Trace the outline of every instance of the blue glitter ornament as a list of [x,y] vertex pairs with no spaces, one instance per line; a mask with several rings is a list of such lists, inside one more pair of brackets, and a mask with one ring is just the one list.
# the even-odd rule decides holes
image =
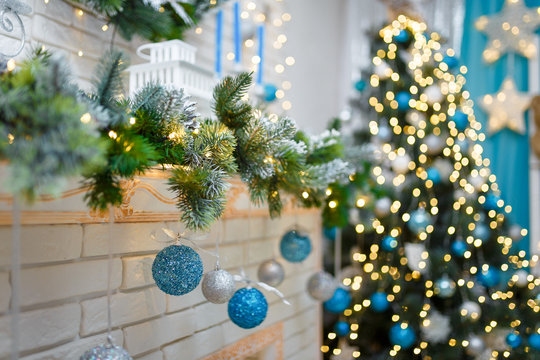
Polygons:
[[159,252],[154,260],[152,267],[152,275],[158,287],[164,292],[168,294],[177,296],[187,294],[196,288],[200,282],[203,275],[203,265],[200,256],[190,247],[183,245],[172,245],[165,248]]
[[306,259],[309,255],[312,249],[311,242],[308,236],[299,232],[295,230],[291,230],[284,235],[281,240],[280,246],[280,250],[282,255],[287,261],[295,263],[296,262],[301,262]]
[[427,174],[427,180],[431,180],[432,181],[434,185],[440,184],[442,180],[441,176],[439,172],[436,168],[432,167],[431,167],[426,170]]
[[405,30],[401,30],[398,34],[394,36],[394,40],[398,43],[404,43],[408,41],[409,39],[409,33]]
[[80,358],[80,360],[132,360],[132,358],[126,350],[119,346],[115,345],[110,341],[108,343],[96,346],[85,352]]
[[347,336],[350,332],[350,324],[344,321],[338,321],[334,326],[334,330],[336,334],[340,337],[342,337]]
[[277,97],[276,94],[277,90],[278,90],[276,86],[272,84],[265,84],[263,90],[264,92],[263,97],[264,101],[269,102],[275,101]]
[[490,237],[490,230],[488,226],[484,223],[476,223],[475,229],[473,230],[472,235],[475,239],[480,239],[484,244]]
[[427,226],[432,225],[432,220],[430,215],[426,212],[424,208],[420,208],[410,213],[410,218],[407,224],[410,230],[417,234],[419,234],[426,231]]
[[361,79],[355,82],[354,87],[358,92],[363,92],[361,91],[365,90],[367,84],[365,83],[367,82]]
[[376,312],[383,312],[387,310],[389,308],[390,304],[387,298],[387,294],[383,292],[375,292],[371,297],[370,299],[371,303],[371,308]]
[[477,275],[478,280],[483,286],[488,287],[493,287],[499,284],[500,280],[501,280],[499,271],[493,267],[489,267],[487,271],[482,271]]
[[251,329],[261,324],[266,317],[268,309],[268,304],[264,295],[258,290],[254,288],[243,288],[236,291],[232,298],[229,300],[228,307],[228,314],[232,322],[238,326],[245,329]]
[[536,333],[534,333],[529,336],[528,341],[529,345],[533,348],[537,350],[540,350],[540,334]]
[[522,343],[522,339],[520,335],[516,333],[512,332],[508,334],[506,338],[506,342],[510,347],[515,348],[519,347]]
[[396,238],[391,236],[385,236],[382,241],[381,244],[381,248],[385,251],[390,252],[396,249],[398,245],[398,242]]
[[401,91],[396,94],[395,99],[397,101],[398,105],[398,109],[404,111],[409,109],[410,108],[409,101],[412,99],[411,94],[405,91]]
[[460,239],[453,242],[451,246],[451,250],[454,255],[459,257],[463,257],[468,249],[466,242]]
[[400,348],[406,349],[410,348],[414,344],[416,340],[416,336],[414,332],[411,327],[406,325],[402,323],[399,323],[391,327],[389,335],[390,340],[393,345],[398,345],[402,347]]
[[350,305],[352,298],[348,290],[343,288],[339,287],[335,291],[333,297],[328,300],[324,302],[324,308],[328,311],[334,313],[340,313],[344,311]]
[[468,115],[464,113],[461,111],[457,110],[452,118],[452,120],[455,124],[456,125],[456,129],[461,132],[465,130],[469,124],[469,122]]
[[329,240],[334,241],[337,235],[337,227],[324,227],[323,229],[323,233],[325,237]]
[[454,56],[445,55],[443,58],[442,62],[446,64],[448,64],[447,65],[449,69],[453,69],[457,67],[459,64],[459,60]]
[[493,210],[497,211],[497,212],[501,210],[501,208],[498,203],[501,198],[492,193],[490,193],[486,195],[484,204],[483,205],[484,209],[488,211]]

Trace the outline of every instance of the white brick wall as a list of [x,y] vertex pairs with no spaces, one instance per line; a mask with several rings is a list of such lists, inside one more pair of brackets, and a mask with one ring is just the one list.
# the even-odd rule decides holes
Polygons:
[[[283,322],[284,340],[284,360],[319,359],[319,306],[308,297],[304,289],[306,280],[319,266],[320,219],[317,211],[294,215],[289,211],[280,219],[269,219],[265,212],[254,213],[249,218],[245,216],[247,196],[243,194],[228,205],[243,209],[244,215],[227,217],[214,225],[208,237],[196,241],[203,248],[213,251],[216,237],[221,237],[220,251],[222,267],[236,273],[242,266],[251,278],[256,278],[257,264],[275,256],[279,259],[278,242],[280,236],[296,222],[310,230],[316,251],[302,264],[289,264],[282,260],[287,276],[280,288],[292,305],[287,307],[274,294],[266,294],[270,305],[267,319],[260,327],[249,331],[237,327],[228,320],[226,305],[213,305],[205,300],[199,287],[188,295],[177,297],[165,295],[153,284],[151,266],[156,253],[167,244],[153,239],[165,240],[161,227],[182,231],[182,227],[171,218],[136,222],[117,222],[112,225],[112,248],[114,255],[112,277],[112,313],[113,337],[116,343],[125,347],[138,360],[191,360],[203,358],[250,335],[279,322]],[[21,312],[22,344],[22,360],[76,360],[86,350],[106,340],[107,249],[109,236],[109,225],[86,215],[81,194],[56,201],[37,204],[31,209],[38,212],[34,220],[25,220],[22,233]],[[109,46],[111,31],[101,31],[102,21],[86,12],[80,17],[75,8],[60,0],[26,0],[35,11],[24,20],[30,39],[26,48],[39,44],[64,52],[68,57],[80,83],[85,86],[90,82],[93,69],[101,55]],[[11,227],[0,225],[0,359],[8,355],[10,342],[8,309],[11,293],[9,270]],[[202,34],[188,33],[186,40],[199,47],[198,64],[213,69],[213,14],[201,21]],[[133,207],[140,210],[170,213],[174,207],[160,202],[141,190],[132,200]],[[143,41],[128,43],[117,36],[115,43],[132,56],[132,62],[139,62],[133,50]],[[231,51],[230,10],[226,10],[224,54]],[[168,197],[166,180],[145,179]],[[206,271],[213,269],[215,259],[200,251]],[[0,49],[15,42],[0,33]],[[267,69],[273,69],[275,55],[269,54]],[[48,221],[42,220],[55,209],[57,216]],[[232,70],[232,62],[224,60],[224,70]],[[0,202],[0,211],[9,211],[9,204]]]

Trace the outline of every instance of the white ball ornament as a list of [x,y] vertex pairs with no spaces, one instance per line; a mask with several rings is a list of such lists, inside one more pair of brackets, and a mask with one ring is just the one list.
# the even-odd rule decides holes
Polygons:
[[514,241],[518,241],[522,239],[523,237],[521,232],[522,230],[521,226],[517,224],[515,224],[511,226],[509,230],[509,234],[510,238]]
[[326,301],[333,297],[334,293],[337,288],[337,283],[332,275],[324,271],[319,271],[311,276],[308,280],[307,286],[307,290],[310,296],[314,299],[320,301]]
[[216,304],[223,304],[230,300],[236,290],[236,285],[233,276],[229,272],[219,269],[211,271],[204,276],[201,287],[204,297],[209,301]]
[[410,124],[414,126],[418,126],[421,121],[426,121],[426,116],[424,112],[420,112],[415,110],[413,111],[408,111],[406,115],[406,121]]
[[473,301],[466,301],[461,305],[460,309],[460,312],[461,316],[475,322],[479,320],[482,313],[481,308],[479,304]]
[[483,340],[479,336],[475,335],[470,335],[468,339],[468,345],[466,348],[466,352],[468,355],[475,356],[479,355],[483,352],[485,348],[485,344]]
[[425,88],[423,93],[427,96],[427,100],[428,104],[440,103],[443,99],[444,97],[439,86],[436,84],[429,86]]
[[411,158],[406,154],[402,155],[397,155],[395,159],[392,162],[392,168],[396,174],[404,174],[408,172],[409,170],[409,164],[411,160]]
[[438,170],[440,175],[443,182],[449,180],[450,176],[454,170],[454,168],[450,161],[440,158],[433,162],[433,167],[437,169]]
[[374,211],[377,217],[384,217],[389,215],[390,213],[392,202],[390,198],[386,197],[383,198],[379,199],[375,202],[375,204]]
[[519,287],[525,287],[529,284],[528,277],[529,274],[525,270],[521,269],[519,270],[517,270],[512,277],[512,278],[515,282],[515,284]]
[[436,155],[440,153],[443,149],[445,147],[445,143],[442,137],[433,134],[429,134],[424,140],[424,144],[428,147],[426,153],[429,155]]
[[381,63],[375,66],[374,73],[381,79],[386,79],[390,77],[392,73],[392,71],[391,69],[386,62],[382,61]]
[[476,191],[481,191],[482,187],[486,182],[485,178],[480,175],[476,175],[478,176],[471,176],[468,178],[468,182],[473,186]]

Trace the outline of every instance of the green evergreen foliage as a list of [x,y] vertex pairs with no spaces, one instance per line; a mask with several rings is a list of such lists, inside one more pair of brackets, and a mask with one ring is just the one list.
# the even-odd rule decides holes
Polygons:
[[0,73],[0,159],[8,161],[8,175],[3,184],[10,192],[31,202],[40,194],[57,194],[61,189],[65,177],[75,175],[87,168],[97,165],[102,161],[103,145],[100,140],[96,128],[96,121],[90,117],[88,107],[78,99],[78,88],[74,85],[70,68],[63,58],[38,50],[27,60],[21,63],[19,69]]

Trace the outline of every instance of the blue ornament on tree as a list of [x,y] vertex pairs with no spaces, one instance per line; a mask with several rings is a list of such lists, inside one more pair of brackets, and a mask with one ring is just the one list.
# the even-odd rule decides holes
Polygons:
[[490,267],[485,271],[481,271],[478,275],[478,280],[483,286],[488,287],[493,287],[499,284],[500,280],[500,274],[498,270],[492,267]]
[[410,108],[409,101],[412,99],[411,94],[405,91],[401,91],[396,94],[395,99],[397,101],[398,105],[398,109],[404,111],[409,109]]
[[228,307],[228,315],[232,322],[238,326],[245,329],[251,329],[261,324],[266,317],[268,309],[268,304],[264,295],[258,290],[254,288],[243,288],[236,291],[232,298],[229,300]]
[[340,337],[342,337],[347,336],[350,332],[350,324],[344,321],[338,321],[334,326],[334,330],[336,334]]
[[309,255],[312,249],[311,242],[308,236],[299,232],[295,230],[291,230],[284,235],[281,240],[280,246],[280,250],[282,255],[287,261],[295,263],[296,262],[301,262],[306,259]]
[[172,245],[165,248],[159,252],[153,262],[152,269],[152,275],[158,287],[164,292],[168,294],[177,296],[187,294],[196,288],[200,282],[203,275],[203,265],[200,257],[196,251],[189,247],[184,245]]
[[457,130],[462,132],[463,131],[468,127],[469,123],[468,115],[463,112],[459,110],[457,110],[452,118],[453,122],[455,123],[456,127]]
[[409,38],[409,33],[405,30],[401,30],[398,34],[394,36],[394,40],[398,43],[404,43],[408,41],[410,37]]
[[424,232],[428,226],[432,224],[432,220],[430,215],[426,212],[424,208],[420,208],[410,213],[410,218],[407,224],[410,230],[417,234]]
[[263,90],[263,97],[264,101],[269,102],[275,101],[277,97],[276,94],[277,90],[278,90],[276,86],[268,83],[269,84],[265,84]]
[[490,237],[490,230],[488,226],[484,223],[476,223],[475,229],[473,230],[472,235],[475,239],[480,239],[484,244]]
[[393,345],[398,345],[402,347],[400,348],[406,349],[410,348],[414,344],[416,340],[416,336],[414,332],[411,327],[403,323],[399,323],[391,327],[389,335],[390,340]]
[[390,252],[396,249],[398,245],[398,242],[396,238],[391,236],[385,236],[382,241],[381,244],[382,249],[385,251]]
[[447,64],[448,68],[450,69],[454,69],[459,65],[459,61],[455,56],[445,55],[443,58],[442,62],[446,64]]
[[367,82],[362,79],[359,80],[354,83],[354,88],[359,92],[363,92],[361,91],[365,90],[367,84],[365,83]]
[[451,250],[454,255],[458,257],[463,257],[468,249],[466,242],[460,239],[454,241],[451,246]]
[[442,179],[440,174],[438,170],[436,168],[432,167],[431,167],[426,170],[427,174],[427,180],[431,180],[432,181],[434,185],[440,184]]
[[349,291],[339,286],[335,291],[333,297],[328,300],[324,302],[324,308],[328,311],[334,313],[340,313],[344,311],[349,306],[352,299],[351,295],[350,295]]
[[376,312],[383,312],[387,310],[389,308],[390,304],[387,298],[387,294],[383,292],[375,292],[371,297],[370,299],[371,303],[371,308]]
[[445,274],[444,276],[434,282],[434,291],[436,295],[442,298],[449,298],[453,296],[455,294],[456,290],[456,283]]
[[494,210],[498,212],[499,210],[500,212],[501,208],[498,203],[501,198],[492,193],[490,193],[486,195],[484,204],[483,205],[484,209],[488,211]]
[[522,339],[520,335],[516,333],[512,332],[508,334],[506,338],[506,342],[511,348],[515,348],[519,347],[522,343]]
[[536,333],[534,333],[529,336],[528,341],[529,345],[536,350],[540,350],[540,334]]
[[325,237],[329,240],[334,241],[337,235],[337,227],[333,226],[335,227],[324,227],[323,229],[323,233]]

